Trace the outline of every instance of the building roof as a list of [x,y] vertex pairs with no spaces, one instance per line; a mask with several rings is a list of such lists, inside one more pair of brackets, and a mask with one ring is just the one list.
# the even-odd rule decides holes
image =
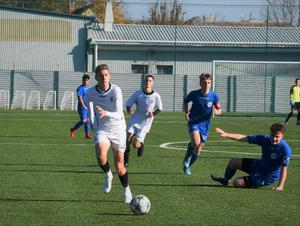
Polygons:
[[90,28],[89,37],[91,39],[91,43],[117,45],[151,45],[155,46],[159,45],[164,46],[174,46],[175,42],[177,46],[193,46],[240,47],[267,47],[300,47],[300,27],[257,27],[207,26],[186,26],[182,25],[178,26],[170,25],[148,25],[126,24],[114,24],[114,28],[113,31],[109,32],[104,31],[103,24],[99,24]]

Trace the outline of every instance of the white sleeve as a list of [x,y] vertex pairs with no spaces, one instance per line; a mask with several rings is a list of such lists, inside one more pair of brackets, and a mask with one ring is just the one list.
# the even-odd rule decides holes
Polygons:
[[158,94],[157,93],[156,104],[156,108],[161,111],[163,110],[163,107],[160,95]]
[[94,118],[95,116],[94,111],[93,102],[89,102],[89,106],[90,116],[92,126],[94,123]]
[[116,111],[114,112],[112,112],[106,111],[106,117],[113,119],[121,120],[123,117],[123,99],[121,90],[119,87],[115,89],[115,100],[116,98],[115,105],[116,105],[115,107]]
[[128,107],[132,107],[132,106],[136,101],[138,95],[138,91],[137,91],[135,92],[131,95],[131,96],[126,102],[125,106]]

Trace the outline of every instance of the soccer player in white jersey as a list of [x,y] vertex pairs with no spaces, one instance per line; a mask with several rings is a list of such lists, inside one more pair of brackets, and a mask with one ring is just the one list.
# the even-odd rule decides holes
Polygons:
[[123,187],[124,194],[123,198],[125,203],[130,203],[132,196],[128,183],[128,174],[124,165],[124,153],[126,146],[126,127],[123,110],[123,101],[121,89],[116,85],[110,83],[110,73],[107,65],[102,64],[97,66],[95,70],[95,78],[98,82],[97,85],[91,88],[87,91],[86,96],[90,103],[90,108],[95,109],[94,114],[93,126],[94,132],[96,156],[99,165],[105,174],[103,189],[105,193],[109,193],[111,191],[113,176],[107,157],[108,151],[111,145],[114,159],[114,165],[117,171],[121,183]]
[[[153,90],[154,83],[154,79],[153,75],[147,75],[145,78],[143,89],[137,91],[127,100],[126,105],[127,112],[131,116],[128,123],[127,137],[125,155],[124,153],[125,166],[128,167],[129,158],[130,152],[130,147],[133,142],[133,147],[137,149],[137,156],[140,157],[142,156],[144,147],[144,141],[146,134],[150,131],[152,123],[154,118],[162,109],[162,102],[159,94]],[[133,107],[134,103],[136,107],[135,111],[133,111]]]

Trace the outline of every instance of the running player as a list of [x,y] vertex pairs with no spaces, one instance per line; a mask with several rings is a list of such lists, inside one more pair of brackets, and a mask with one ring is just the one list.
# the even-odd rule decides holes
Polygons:
[[88,102],[86,98],[86,94],[87,90],[91,87],[88,86],[90,79],[89,75],[85,74],[82,78],[82,85],[80,85],[77,89],[78,105],[77,109],[80,119],[80,121],[76,123],[74,127],[70,129],[70,134],[72,138],[75,138],[75,134],[77,129],[79,129],[83,124],[85,128],[85,138],[89,139],[93,138],[90,135],[90,122],[89,117]]
[[[143,89],[137,91],[127,100],[126,105],[127,112],[131,116],[128,123],[127,138],[125,155],[124,153],[125,166],[128,167],[129,158],[130,152],[130,147],[133,142],[133,147],[137,149],[137,155],[138,157],[142,156],[144,148],[144,141],[146,134],[150,131],[152,123],[154,118],[158,113],[162,111],[162,102],[159,94],[153,90],[154,82],[154,77],[151,75],[147,75],[145,78],[144,85]],[[134,112],[132,108],[135,103],[136,110]]]
[[224,177],[219,177],[211,174],[211,178],[225,186],[227,186],[230,180],[235,174],[237,170],[241,170],[249,174],[248,176],[239,177],[233,180],[233,186],[240,188],[256,188],[268,185],[278,181],[278,185],[273,187],[273,189],[278,191],[283,190],[287,175],[287,169],[292,151],[287,143],[283,138],[285,131],[285,127],[279,123],[275,123],[270,128],[270,135],[253,135],[249,136],[238,134],[228,133],[216,127],[216,132],[222,137],[252,144],[256,144],[262,147],[262,155],[260,159],[240,158],[232,158],[229,162],[226,168]]
[[289,114],[287,116],[285,120],[285,124],[288,124],[288,122],[290,118],[293,114],[294,111],[297,111],[297,125],[300,125],[300,78],[297,78],[295,81],[295,85],[292,86],[290,90],[290,100],[291,110]]
[[[200,74],[200,84],[201,88],[193,91],[188,94],[184,99],[183,106],[183,110],[185,114],[185,118],[188,123],[188,128],[191,141],[188,145],[187,151],[183,163],[183,172],[187,175],[191,175],[191,170],[190,168],[197,159],[199,155],[207,140],[208,133],[210,128],[210,119],[213,113],[216,115],[220,115],[222,112],[217,93],[213,91],[210,91],[212,80],[212,75],[207,73]],[[192,101],[192,105],[190,111],[188,109],[188,103]]]
[[132,196],[130,188],[128,184],[128,174],[124,165],[124,153],[126,146],[126,127],[123,110],[123,101],[121,89],[116,85],[110,83],[110,73],[107,65],[98,65],[95,70],[95,79],[98,81],[97,85],[89,89],[86,94],[87,98],[91,105],[90,108],[95,109],[93,126],[95,139],[95,147],[98,164],[105,174],[103,189],[105,193],[109,193],[111,191],[113,176],[107,157],[108,151],[111,145],[113,154],[115,167],[121,183],[123,187],[123,198],[125,203],[130,203]]

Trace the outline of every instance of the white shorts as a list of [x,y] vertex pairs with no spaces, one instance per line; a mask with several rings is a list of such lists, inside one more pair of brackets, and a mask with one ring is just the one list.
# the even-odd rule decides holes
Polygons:
[[144,142],[145,137],[148,132],[144,129],[146,128],[141,127],[143,128],[140,128],[134,125],[130,126],[132,127],[129,127],[127,131],[132,134],[134,134],[135,137],[138,141],[143,142]]
[[115,130],[114,132],[110,131],[97,131],[95,134],[95,144],[103,142],[108,143],[110,143],[113,150],[116,151],[125,152],[126,146],[126,130],[124,129],[120,129],[122,130]]

